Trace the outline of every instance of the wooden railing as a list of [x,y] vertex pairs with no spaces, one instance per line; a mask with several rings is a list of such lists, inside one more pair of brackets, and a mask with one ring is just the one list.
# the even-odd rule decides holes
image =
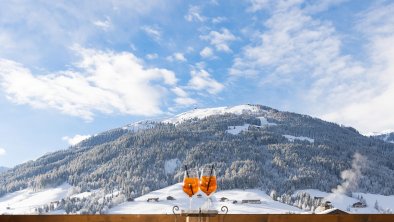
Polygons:
[[[362,214],[356,215],[352,214],[344,215],[310,215],[288,214],[274,215],[276,214],[228,214],[226,215],[218,215],[214,217],[205,218],[201,218],[201,220],[195,220],[198,218],[194,218],[190,221],[228,222],[394,222],[394,214]],[[0,222],[69,222],[131,222],[135,221],[146,222],[185,222],[187,218],[179,215],[142,215],[132,214],[134,215],[0,215]]]

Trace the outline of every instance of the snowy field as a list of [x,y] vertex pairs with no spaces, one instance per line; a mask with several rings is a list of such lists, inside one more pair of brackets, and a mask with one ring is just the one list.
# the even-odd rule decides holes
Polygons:
[[34,209],[41,206],[45,204],[50,204],[51,202],[59,200],[67,196],[71,186],[67,184],[64,184],[59,187],[38,192],[34,192],[34,191],[30,189],[26,189],[19,191],[0,197],[0,214],[35,214]]
[[[258,213],[262,214],[269,213],[281,214],[286,213],[304,213],[301,209],[274,201],[266,194],[262,191],[253,189],[254,190],[235,190],[221,191],[214,194],[212,198],[212,205],[209,209],[216,209],[219,211],[222,206],[227,206],[230,214],[253,214]],[[171,214],[173,206],[177,205],[181,209],[189,209],[189,197],[185,195],[182,190],[182,184],[179,183],[160,190],[155,191],[143,196],[136,198],[134,202],[125,202],[109,210],[109,214]],[[201,198],[195,197],[192,198],[192,209],[207,209],[208,205],[207,197],[203,194]],[[260,200],[262,204],[242,204],[241,200]],[[160,202],[147,202],[148,198],[157,198],[158,197]],[[220,198],[225,197],[229,199],[228,201],[220,202]],[[168,196],[174,197],[176,200],[167,200]],[[238,203],[232,204],[235,199]]]
[[[216,209],[220,212],[221,206],[227,206],[229,210],[228,214],[284,214],[288,213],[307,214],[312,212],[299,209],[299,208],[275,201],[263,191],[256,189],[248,189],[246,190],[228,190],[216,192],[212,198],[212,203],[209,209]],[[111,214],[172,214],[173,206],[179,206],[180,209],[189,209],[189,197],[184,194],[182,190],[182,185],[179,183],[141,196],[130,202],[124,202],[109,209],[106,213]],[[88,192],[77,194],[73,193],[74,188],[67,184],[64,184],[58,187],[37,192],[27,189],[8,194],[0,198],[0,214],[32,214],[36,213],[34,209],[69,196],[81,198],[89,198],[92,193]],[[313,197],[323,197],[325,201],[331,201],[334,207],[350,213],[381,213],[374,208],[377,202],[380,209],[393,212],[394,208],[394,196],[386,196],[373,194],[355,193],[350,197],[340,194],[328,193],[310,189],[308,190],[301,190],[296,192],[307,192]],[[206,196],[202,193],[201,197],[192,197],[192,209],[208,209],[208,201]],[[359,201],[356,196],[363,196],[367,204],[367,208],[352,208],[351,205]],[[64,210],[50,211],[49,214],[65,214]],[[242,200],[258,200],[260,203],[242,203]],[[154,201],[146,201],[150,198],[159,198],[158,202]],[[170,195],[175,200],[166,200]],[[228,198],[222,202],[221,198]]]

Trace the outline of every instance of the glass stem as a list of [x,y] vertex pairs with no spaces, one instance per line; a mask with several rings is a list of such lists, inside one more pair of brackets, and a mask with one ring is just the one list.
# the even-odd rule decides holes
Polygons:
[[192,197],[190,197],[189,200],[189,210],[191,210],[192,201]]

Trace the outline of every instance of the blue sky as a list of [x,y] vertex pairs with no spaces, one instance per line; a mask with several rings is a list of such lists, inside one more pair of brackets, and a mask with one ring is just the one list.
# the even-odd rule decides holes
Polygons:
[[0,165],[10,167],[54,150],[67,148],[70,144],[88,135],[124,125],[130,122],[146,119],[158,119],[197,107],[229,106],[248,103],[263,104],[277,109],[307,114],[342,124],[353,126],[363,133],[394,129],[394,28],[394,1],[341,0],[321,1],[304,0],[184,1],[133,0],[129,1],[23,1],[11,0],[3,2],[0,11],[0,153]]

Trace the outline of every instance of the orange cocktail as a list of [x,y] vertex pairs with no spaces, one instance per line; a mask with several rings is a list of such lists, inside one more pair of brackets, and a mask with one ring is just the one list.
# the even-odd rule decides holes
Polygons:
[[212,193],[216,191],[217,187],[217,183],[216,176],[201,176],[200,189],[202,191],[208,196]]
[[198,181],[199,183],[198,177],[186,177],[184,178],[183,187],[183,191],[190,197],[191,197],[197,193],[199,188],[199,186]]

